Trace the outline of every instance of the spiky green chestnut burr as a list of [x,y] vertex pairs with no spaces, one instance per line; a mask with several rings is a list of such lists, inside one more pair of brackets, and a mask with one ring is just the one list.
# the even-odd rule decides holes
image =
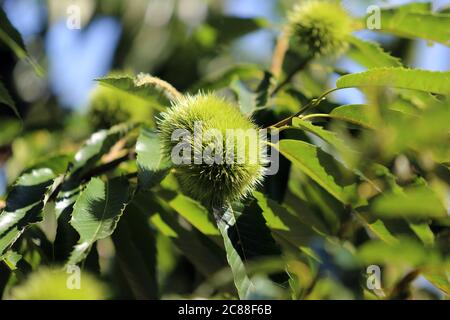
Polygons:
[[349,36],[352,30],[352,19],[339,2],[330,0],[309,0],[295,6],[288,16],[289,22],[289,32],[295,46],[304,47],[310,56],[318,57],[321,56],[333,56],[341,54],[347,49],[348,45],[347,37]]
[[[182,191],[197,200],[210,207],[220,206],[232,201],[241,199],[251,192],[262,181],[264,176],[266,159],[264,151],[266,144],[265,139],[261,136],[259,128],[249,119],[242,114],[237,106],[213,94],[200,94],[193,96],[187,96],[180,99],[166,112],[162,114],[159,124],[159,128],[164,155],[171,160]],[[180,149],[184,162],[174,161],[174,155],[178,158]],[[180,134],[184,137],[179,139],[174,139],[174,133],[179,138]]]

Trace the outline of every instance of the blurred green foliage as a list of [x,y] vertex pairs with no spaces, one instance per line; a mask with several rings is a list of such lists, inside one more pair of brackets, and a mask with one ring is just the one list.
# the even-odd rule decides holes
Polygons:
[[[294,1],[280,1],[277,9],[283,20],[278,25],[263,18],[240,18],[223,15],[222,1],[199,1],[201,8],[164,7],[163,3],[149,11],[149,1],[114,1],[84,1],[83,22],[86,27],[96,16],[107,15],[115,17],[123,27],[111,74],[99,80],[84,111],[69,111],[61,107],[51,92],[42,93],[39,99],[27,101],[16,89],[10,73],[2,75],[0,86],[0,166],[7,173],[8,193],[0,197],[0,296],[6,299],[159,299],[163,298],[254,299],[448,299],[450,292],[450,258],[449,173],[450,73],[408,69],[413,40],[418,38],[449,45],[449,12],[433,13],[429,4],[407,5],[382,11],[382,31],[394,36],[390,43],[370,42],[348,35],[348,49],[343,55],[367,70],[356,75],[337,67],[339,56],[313,57],[285,46],[284,23]],[[176,177],[161,157],[156,120],[174,101],[172,88],[141,82],[140,71],[159,77],[184,94],[212,90],[235,104],[260,127],[279,131],[280,171],[267,178],[262,186],[245,200],[231,204],[221,212],[213,212],[182,193]],[[281,60],[282,64],[240,63],[232,47],[243,36],[260,29],[276,33],[273,61]],[[29,52],[1,9],[1,52],[8,52],[10,63],[25,63],[40,74],[38,64],[45,65],[45,54],[30,44]],[[356,88],[365,95],[366,104],[342,105],[333,99],[333,91]],[[68,292],[64,284],[68,275],[60,271],[74,264],[80,266],[85,288]],[[67,1],[48,1],[49,25],[62,15]],[[370,264],[381,267],[381,286],[375,289],[368,287]],[[363,17],[353,17],[353,32],[365,28]],[[335,84],[329,78],[340,76]]]

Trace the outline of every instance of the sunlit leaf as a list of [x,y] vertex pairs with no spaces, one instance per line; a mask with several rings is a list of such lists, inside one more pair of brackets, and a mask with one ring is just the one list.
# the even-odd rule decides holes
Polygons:
[[370,106],[366,105],[346,105],[335,108],[332,111],[329,115],[332,118],[348,122],[368,128],[374,128],[374,122],[371,118],[371,115],[369,110]]
[[292,126],[300,128],[314,134],[332,146],[338,151],[342,152],[346,154],[353,152],[345,143],[343,140],[338,137],[336,133],[325,129],[319,126],[314,125],[310,122],[303,120],[299,118],[294,118],[292,121]]
[[280,152],[287,158],[297,167],[331,194],[337,199],[346,204],[352,203],[355,199],[356,186],[348,177],[343,176],[349,172],[340,164],[328,154],[324,152],[319,148],[306,142],[293,140],[281,140],[279,146]]
[[22,129],[22,125],[21,120],[14,118],[7,118],[5,117],[4,119],[0,119],[0,129],[1,127],[0,136],[0,146],[6,145],[12,142],[20,133]]
[[373,68],[386,67],[401,67],[402,65],[401,61],[397,58],[392,56],[388,53],[383,50],[379,44],[375,42],[365,41],[355,37],[349,37],[349,40],[352,46],[348,54],[350,57],[361,65],[369,69]]
[[207,235],[220,235],[216,227],[211,220],[208,213],[207,209],[200,204],[196,201],[184,195],[180,194],[169,200],[168,202],[171,207],[200,231]]
[[263,194],[256,192],[254,194],[261,209],[267,225],[271,230],[276,240],[278,237],[282,240],[287,241],[291,244],[307,254],[312,256],[314,259],[318,259],[309,248],[317,237],[319,237],[320,233],[314,230],[314,228],[308,225],[298,217],[288,211],[288,209],[270,199],[265,198]]
[[235,213],[233,208],[229,207],[227,209],[215,212],[218,227],[223,238],[228,263],[232,271],[235,285],[240,299],[245,299],[251,295],[255,290],[255,288],[246,271],[245,262],[240,255],[233,242],[239,243],[239,239],[233,238],[229,235],[234,234],[234,238],[239,235],[235,233],[231,233],[231,229],[236,228],[236,219],[235,215],[240,213]]
[[399,68],[376,68],[360,73],[345,75],[339,78],[336,83],[338,88],[363,87],[391,87],[416,90],[446,95],[446,94],[450,94],[450,72],[443,72],[411,69]]

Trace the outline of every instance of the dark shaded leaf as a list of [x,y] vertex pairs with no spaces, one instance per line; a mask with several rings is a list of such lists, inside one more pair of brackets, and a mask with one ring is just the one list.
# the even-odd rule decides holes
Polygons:
[[8,195],[5,208],[0,214],[0,256],[4,254],[9,247],[19,238],[27,226],[42,220],[42,210],[48,198],[47,192],[51,187],[56,176],[49,168],[42,168],[23,175],[18,179]]
[[72,216],[70,223],[80,236],[78,243],[74,248],[68,261],[68,265],[74,265],[79,263],[86,258],[91,248],[97,240],[103,239],[112,235],[123,212],[130,198],[130,188],[127,180],[121,178],[117,178],[104,182],[98,178],[93,178],[77,199],[74,205]]

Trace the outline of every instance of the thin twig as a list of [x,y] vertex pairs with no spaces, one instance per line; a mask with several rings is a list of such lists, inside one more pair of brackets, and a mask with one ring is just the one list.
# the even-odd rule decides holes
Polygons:
[[282,31],[277,40],[277,41],[272,59],[271,68],[271,72],[276,79],[280,77],[285,56],[289,46],[289,42],[288,29],[287,27],[284,27]]
[[309,109],[317,106],[325,99],[327,95],[335,91],[341,89],[339,88],[335,88],[330,90],[329,90],[324,93],[319,97],[315,99],[312,99],[309,103],[304,106],[295,114],[285,119],[284,119],[277,123],[268,127],[269,128],[279,128],[285,126],[289,124],[293,118],[301,116],[304,113]]

